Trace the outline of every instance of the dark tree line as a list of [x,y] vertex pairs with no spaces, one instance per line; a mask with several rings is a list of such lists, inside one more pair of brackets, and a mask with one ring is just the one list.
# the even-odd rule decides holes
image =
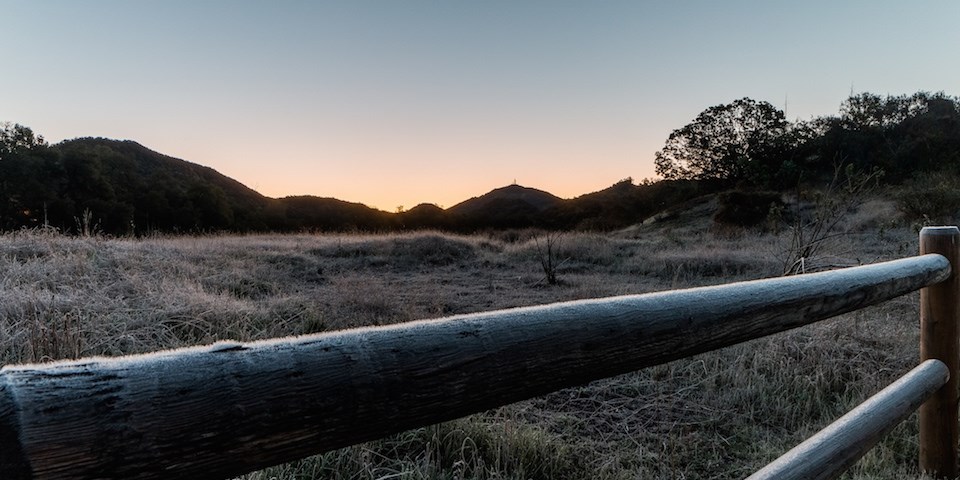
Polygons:
[[79,139],[51,146],[22,126],[6,124],[2,128],[0,153],[0,227],[6,230],[44,225],[66,231],[78,231],[85,217],[100,231],[116,234],[156,231],[195,231],[233,228],[246,229],[265,226],[257,214],[261,207],[251,195],[231,195],[229,182],[210,181],[219,175],[211,169],[168,158],[150,151],[133,142],[121,142],[99,139]]
[[797,187],[802,182],[830,181],[840,165],[863,172],[884,172],[883,180],[894,183],[932,175],[960,176],[960,99],[940,93],[882,97],[868,93],[853,95],[841,104],[838,115],[791,122],[772,104],[747,98],[705,109],[691,123],[672,132],[656,158],[656,170],[665,180],[635,183],[629,178],[604,190],[569,200],[559,200],[548,206],[518,198],[492,196],[482,199],[482,208],[444,210],[426,203],[405,212],[390,213],[335,199],[304,196],[270,199],[207,167],[164,156],[131,141],[85,138],[50,145],[26,126],[0,123],[0,231],[46,226],[66,232],[96,231],[116,235],[174,232],[189,233],[223,231],[382,231],[430,228],[464,232],[510,228],[586,229],[605,230],[629,225],[697,196],[732,188],[781,191]]
[[672,132],[663,148],[656,156],[656,172],[667,179],[719,180],[734,184],[765,188],[782,189],[803,180],[830,178],[838,165],[850,165],[862,171],[884,171],[889,182],[899,182],[919,173],[943,171],[955,174],[960,168],[960,98],[938,93],[919,92],[912,95],[886,96],[864,93],[851,96],[842,104],[838,115],[793,122],[786,121],[782,111],[768,103],[745,98],[723,105],[708,108],[689,124]]
[[99,232],[114,235],[142,235],[156,232],[195,233],[223,231],[244,232],[271,231],[388,231],[430,228],[462,232],[533,227],[552,229],[612,229],[635,223],[672,204],[703,193],[702,182],[679,180],[634,185],[628,178],[607,189],[570,200],[557,199],[552,205],[487,195],[470,208],[444,210],[427,203],[403,212],[390,213],[335,199],[304,196],[270,199],[211,169],[156,153],[134,142],[82,137],[51,146],[25,126],[7,124],[0,126],[0,231],[46,226],[67,233]]

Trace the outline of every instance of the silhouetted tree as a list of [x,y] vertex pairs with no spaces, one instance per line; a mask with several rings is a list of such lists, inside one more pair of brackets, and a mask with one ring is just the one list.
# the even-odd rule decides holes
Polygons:
[[783,112],[766,102],[743,98],[728,104],[711,107],[701,112],[693,122],[671,133],[663,149],[656,154],[656,173],[667,179],[724,180],[743,180],[763,175],[777,168],[782,146],[778,143],[788,125]]
[[808,155],[821,173],[827,172],[839,161],[868,172],[878,168],[886,171],[888,181],[896,182],[907,178],[915,172],[960,167],[960,100],[938,93],[919,92],[912,95],[882,97],[868,93],[853,95],[841,104],[839,117],[826,117],[820,121],[825,125],[821,135],[809,143]]
[[50,208],[62,209],[65,202],[58,195],[65,176],[59,154],[50,148],[42,137],[36,135],[27,127],[18,124],[4,123],[0,125],[0,229],[11,229],[26,226],[39,226],[51,219],[46,215]]
[[35,135],[33,131],[28,127],[19,124],[15,124],[8,122],[2,122],[0,125],[0,160],[4,159],[9,155],[40,147],[48,146],[42,136]]

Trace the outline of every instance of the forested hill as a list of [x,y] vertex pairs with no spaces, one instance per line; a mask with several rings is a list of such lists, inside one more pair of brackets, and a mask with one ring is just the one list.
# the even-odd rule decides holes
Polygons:
[[135,142],[96,138],[80,138],[49,146],[25,127],[15,125],[6,127],[3,134],[6,141],[0,159],[0,227],[5,230],[46,225],[65,231],[95,230],[111,234],[140,234],[154,232],[279,231],[318,229],[384,229],[389,214],[362,205],[333,199],[304,196],[279,199],[268,198],[211,168],[157,153]]
[[96,231],[114,235],[137,235],[168,232],[175,233],[289,231],[385,231],[428,228],[458,231],[473,231],[492,228],[608,228],[628,225],[642,220],[666,200],[702,193],[696,182],[680,181],[658,182],[655,187],[634,185],[626,180],[607,189],[572,200],[562,199],[543,191],[515,185],[499,188],[445,210],[427,203],[403,212],[386,212],[342,200],[312,196],[292,196],[277,199],[266,197],[213,169],[157,153],[135,142],[96,138],[82,138],[49,145],[25,126],[6,124],[0,131],[0,229],[7,231],[46,225],[64,232]]
[[53,147],[60,152],[65,175],[63,184],[66,188],[61,197],[73,202],[65,210],[76,212],[84,207],[103,214],[97,218],[108,223],[102,225],[105,230],[116,231],[129,225],[116,222],[132,222],[133,229],[137,226],[167,231],[174,230],[186,231],[199,228],[218,229],[229,228],[256,229],[265,227],[263,213],[271,200],[238,182],[208,167],[167,156],[153,151],[133,141],[119,141],[95,138],[84,138],[63,142]]
[[262,213],[269,203],[269,199],[210,168],[159,154],[133,141],[120,141],[97,138],[82,138],[47,147],[41,141],[11,149],[0,164],[0,198],[5,199],[0,206],[0,220],[4,229],[45,224],[69,231],[80,227],[86,211],[87,222],[105,232],[124,233],[149,230],[160,231],[191,231],[199,229],[248,228],[264,228]]

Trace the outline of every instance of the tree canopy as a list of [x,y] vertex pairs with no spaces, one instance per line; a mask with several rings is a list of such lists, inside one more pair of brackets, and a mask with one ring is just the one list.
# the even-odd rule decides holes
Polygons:
[[903,181],[915,173],[946,169],[960,172],[960,99],[940,93],[919,92],[911,95],[881,97],[870,93],[853,94],[841,104],[838,116],[817,117],[807,121],[788,122],[781,111],[766,102],[745,98],[704,110],[689,124],[671,133],[662,149],[656,155],[656,172],[666,179],[704,180],[709,179],[746,183],[758,187],[781,188],[801,179],[829,178],[839,164],[851,165],[863,171],[883,170],[894,181]]
[[663,149],[656,154],[655,165],[657,174],[667,179],[726,180],[749,178],[769,168],[768,164],[777,160],[778,143],[788,126],[784,113],[767,102],[743,98],[731,103],[710,107],[699,114],[693,122],[671,133]]
[[28,127],[18,124],[8,122],[0,123],[0,161],[7,156],[23,152],[34,148],[46,146],[46,143],[43,137],[35,135],[33,131]]

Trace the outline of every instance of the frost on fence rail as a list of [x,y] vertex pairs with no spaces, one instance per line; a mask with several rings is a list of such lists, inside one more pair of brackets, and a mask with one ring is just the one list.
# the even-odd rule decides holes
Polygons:
[[939,360],[927,360],[875,395],[836,421],[751,476],[746,480],[816,480],[837,478],[877,443],[881,438],[913,412],[936,391],[946,383],[950,376],[947,366]]
[[887,300],[949,278],[950,264],[942,255],[926,255],[884,263],[821,273],[675,291],[570,302],[456,316],[448,318],[244,344],[229,343],[113,359],[95,358],[41,365],[11,366],[0,370],[0,467],[4,478],[226,478],[287,461],[474,413],[583,383],[643,368],[790,329]]

